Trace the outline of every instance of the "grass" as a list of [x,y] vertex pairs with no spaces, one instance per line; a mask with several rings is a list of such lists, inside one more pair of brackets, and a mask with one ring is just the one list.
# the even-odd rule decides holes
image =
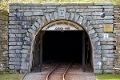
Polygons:
[[98,74],[97,77],[98,80],[120,80],[120,74]]
[[0,80],[21,80],[21,79],[23,75],[24,74],[0,74]]
[[[97,80],[120,80],[120,74],[98,74],[97,76]],[[21,80],[21,79],[23,75],[24,74],[0,74],[0,80]]]

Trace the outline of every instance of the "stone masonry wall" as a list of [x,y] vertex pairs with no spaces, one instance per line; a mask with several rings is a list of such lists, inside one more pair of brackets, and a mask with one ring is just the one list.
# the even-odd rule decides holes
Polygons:
[[8,12],[5,10],[0,10],[0,72],[4,72],[6,69],[7,67],[8,69]]
[[[115,43],[116,47],[115,58],[115,67],[116,69],[115,69],[117,73],[120,73],[120,5],[116,5],[118,6],[114,6],[114,32],[116,35],[115,34],[116,40],[116,45]],[[118,68],[119,69],[117,69],[117,68]]]
[[[112,3],[75,3],[69,4],[71,3],[59,4],[54,4],[50,3],[52,4],[10,4],[9,11],[9,67],[13,73],[14,72],[18,71],[21,72],[28,72],[29,61],[28,57],[30,54],[30,49],[32,37],[37,31],[41,25],[43,25],[53,20],[58,19],[58,13],[57,11],[59,7],[65,7],[67,11],[66,12],[66,16],[64,19],[75,21],[77,22],[77,16],[76,14],[83,16],[88,22],[89,20],[92,25],[92,27],[88,26],[86,28],[88,33],[92,39],[92,43],[94,47],[93,51],[94,53],[94,65],[95,73],[112,73],[114,72],[113,67],[114,69],[114,61],[115,55],[114,57],[115,49],[115,41],[116,41],[115,37],[115,33],[110,32],[108,33],[104,33],[103,29],[104,25],[104,24],[108,24],[113,25],[113,9],[114,7]],[[15,15],[15,9],[18,9],[21,17],[20,16],[20,20],[16,19],[14,13]],[[106,16],[103,18],[100,17],[102,10],[104,7],[105,9]],[[36,23],[38,19],[42,22],[40,24]],[[107,37],[105,37],[106,34],[109,36]],[[35,26],[32,26],[34,23],[35,25]],[[85,25],[87,24],[84,24],[84,27],[86,27]],[[53,12],[54,14],[54,15],[52,14]],[[36,26],[37,25],[39,25],[40,26]]]

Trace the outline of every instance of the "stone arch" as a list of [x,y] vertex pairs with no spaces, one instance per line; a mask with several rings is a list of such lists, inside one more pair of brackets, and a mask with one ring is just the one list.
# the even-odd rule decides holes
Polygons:
[[[30,47],[32,47],[26,51],[30,52],[30,54],[27,54],[30,56],[29,61],[30,59],[28,67],[29,71],[30,72],[32,65],[32,64],[33,48],[32,48],[34,44],[36,36],[42,29],[43,28],[50,23],[58,20],[63,20],[70,21],[79,25],[82,26],[83,30],[84,29],[88,35],[89,36],[92,47],[93,58],[93,66],[97,65],[95,63],[94,65],[95,60],[94,58],[95,52],[96,54],[98,50],[99,52],[101,48],[100,43],[100,41],[98,40],[100,40],[97,33],[96,32],[94,28],[90,22],[90,21],[87,20],[82,16],[76,13],[72,13],[66,14],[66,17],[64,18],[58,18],[60,17],[56,14],[59,14],[56,12],[52,12],[54,13],[48,13],[50,14],[46,13],[45,15],[38,19],[37,20],[31,27],[29,30],[28,28],[28,30],[25,37],[23,47],[25,44],[25,42],[29,42],[30,43]],[[26,49],[22,48],[22,52],[23,51]],[[94,73],[95,71],[95,66],[94,68]],[[100,63],[102,62],[98,62],[98,64]],[[52,16],[54,17],[51,17]],[[100,66],[101,68],[101,65]]]

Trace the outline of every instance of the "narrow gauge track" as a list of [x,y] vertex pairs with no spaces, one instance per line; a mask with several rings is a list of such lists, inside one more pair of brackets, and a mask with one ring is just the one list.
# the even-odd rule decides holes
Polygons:
[[45,80],[65,80],[65,76],[73,61],[71,62],[68,64],[67,64],[63,62],[59,62],[47,75]]

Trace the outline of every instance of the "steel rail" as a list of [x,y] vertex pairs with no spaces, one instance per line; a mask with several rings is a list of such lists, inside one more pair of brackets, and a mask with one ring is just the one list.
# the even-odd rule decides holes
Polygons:
[[73,60],[68,66],[62,76],[63,80],[65,80],[65,76],[68,70],[73,62]]
[[51,75],[51,74],[58,66],[61,62],[60,62],[48,73],[45,80],[48,80],[50,75]]

